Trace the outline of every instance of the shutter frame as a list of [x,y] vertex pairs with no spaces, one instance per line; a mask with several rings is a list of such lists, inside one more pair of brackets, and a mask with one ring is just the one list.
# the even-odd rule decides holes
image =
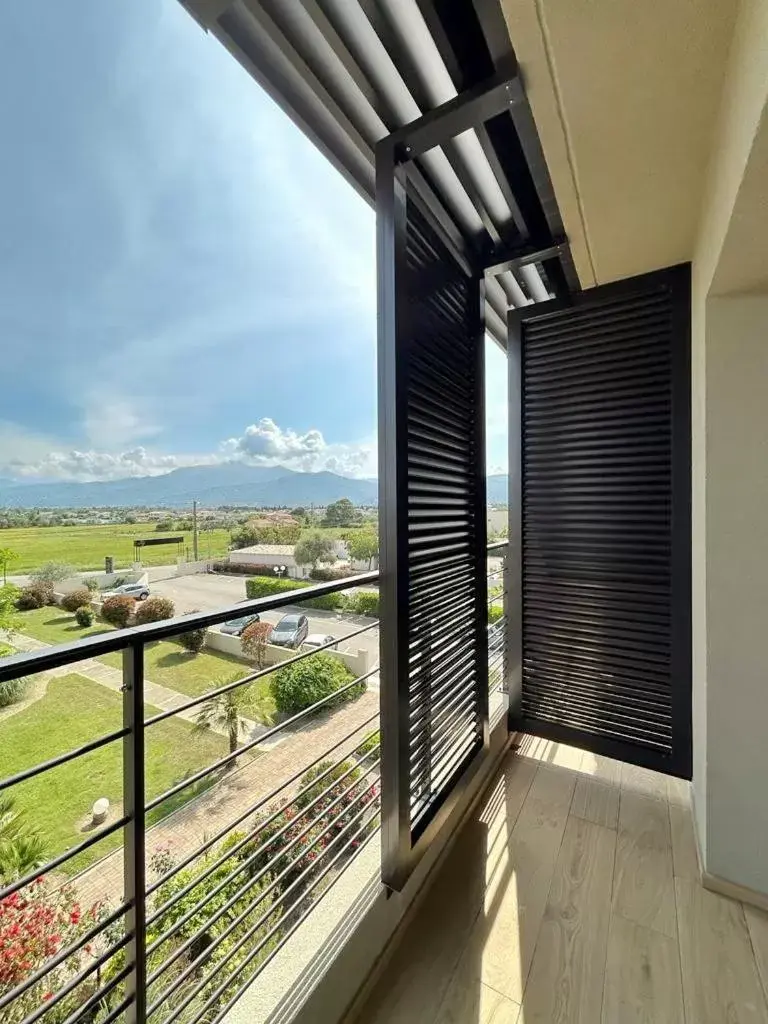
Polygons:
[[508,584],[521,594],[521,607],[510,623],[508,645],[518,644],[519,666],[511,674],[510,727],[690,779],[691,763],[690,266],[685,264],[592,289],[561,300],[509,311],[510,427],[510,541],[518,536],[520,555]]

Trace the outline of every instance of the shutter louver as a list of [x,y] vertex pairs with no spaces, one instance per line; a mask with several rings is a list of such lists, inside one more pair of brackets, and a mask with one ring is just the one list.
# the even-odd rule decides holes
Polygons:
[[683,702],[690,691],[690,678],[676,678],[677,666],[686,664],[675,651],[689,643],[689,634],[674,635],[674,599],[684,599],[673,556],[676,517],[687,516],[687,507],[674,506],[676,450],[690,442],[675,431],[676,414],[686,402],[677,349],[687,347],[670,282],[649,276],[621,291],[613,285],[584,294],[584,303],[523,317],[520,324],[522,383],[522,631],[523,657],[520,723],[523,728],[557,736],[640,763],[679,773],[688,771]]
[[484,505],[482,432],[478,431],[482,360],[478,358],[480,308],[477,281],[469,278],[451,257],[418,209],[408,202],[406,241],[406,287],[410,335],[402,351],[407,397],[407,541],[405,549],[408,599],[407,640],[408,653],[410,822],[414,841],[431,819],[453,782],[483,745],[487,684],[482,666],[487,663],[484,617],[485,531],[484,515],[477,512]]

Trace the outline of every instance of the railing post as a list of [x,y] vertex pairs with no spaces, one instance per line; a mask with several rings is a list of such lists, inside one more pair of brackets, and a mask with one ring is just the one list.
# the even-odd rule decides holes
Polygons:
[[123,650],[123,724],[130,730],[123,739],[123,790],[124,812],[130,818],[125,830],[124,853],[124,895],[129,908],[126,914],[126,929],[133,935],[126,948],[126,961],[133,964],[133,970],[126,979],[126,997],[132,996],[133,1000],[126,1010],[126,1024],[144,1024],[146,1017],[147,993],[146,938],[145,763],[144,696],[144,644],[140,641],[136,641]]

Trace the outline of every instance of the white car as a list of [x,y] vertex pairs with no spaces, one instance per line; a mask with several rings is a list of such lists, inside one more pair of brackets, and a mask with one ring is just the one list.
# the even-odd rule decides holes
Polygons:
[[316,649],[327,645],[331,645],[327,649],[335,650],[338,646],[335,637],[331,635],[315,634],[309,634],[301,646],[307,648]]
[[150,591],[147,584],[131,583],[126,583],[110,591],[107,596],[128,596],[138,600],[144,600],[150,596]]

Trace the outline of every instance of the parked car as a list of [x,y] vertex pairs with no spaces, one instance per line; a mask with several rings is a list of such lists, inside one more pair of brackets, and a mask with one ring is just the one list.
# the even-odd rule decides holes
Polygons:
[[290,613],[283,616],[274,628],[269,639],[270,644],[296,649],[308,638],[309,626],[307,616],[302,614]]
[[332,645],[326,649],[334,650],[338,648],[338,644],[335,637],[331,635],[315,634],[310,634],[305,639],[302,646],[315,649],[322,647],[326,645]]
[[147,584],[131,583],[127,583],[119,586],[108,592],[105,596],[127,596],[135,598],[137,600],[144,600],[150,596],[150,591]]
[[260,614],[251,614],[242,616],[226,621],[219,626],[219,630],[223,633],[240,637],[244,631],[252,624],[260,621]]

